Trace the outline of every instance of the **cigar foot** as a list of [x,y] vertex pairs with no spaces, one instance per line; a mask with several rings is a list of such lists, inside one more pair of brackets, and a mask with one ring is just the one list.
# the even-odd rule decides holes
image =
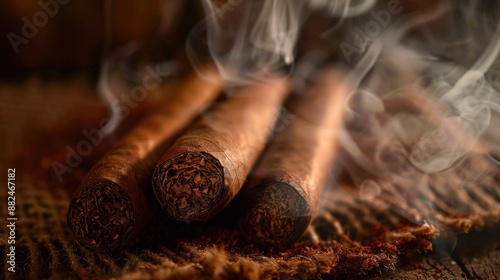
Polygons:
[[88,249],[97,252],[106,253],[118,250],[126,244],[133,230],[135,220],[132,203],[126,191],[114,182],[102,182],[84,189],[75,195],[70,205],[68,216],[68,224],[70,228],[79,242]]
[[215,206],[216,207],[222,199],[228,196],[227,190],[224,186],[224,174],[222,165],[216,158],[209,154],[204,152],[187,152],[181,154],[166,161],[157,167],[153,176],[153,185],[154,192],[163,210],[170,218],[187,222],[192,221],[206,221]]
[[311,217],[311,211],[303,197],[289,184],[282,182],[271,182],[257,186],[247,193],[242,199],[242,209],[243,213],[240,225],[243,234],[249,239],[258,244],[279,248],[284,248],[299,239],[309,224]]

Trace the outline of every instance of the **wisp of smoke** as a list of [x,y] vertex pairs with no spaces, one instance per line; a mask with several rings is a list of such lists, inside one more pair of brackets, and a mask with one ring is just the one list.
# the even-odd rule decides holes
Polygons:
[[[460,213],[460,209],[466,209],[465,213],[477,213],[480,209],[471,209],[463,199],[468,187],[479,183],[486,171],[477,176],[459,177],[468,162],[476,158],[490,157],[490,163],[497,164],[500,144],[497,132],[500,113],[499,109],[500,101],[498,89],[492,83],[491,73],[495,73],[500,49],[500,21],[485,15],[481,2],[464,1],[459,4],[448,1],[444,1],[431,11],[390,25],[378,38],[371,40],[351,72],[357,79],[354,84],[357,88],[352,96],[350,121],[341,138],[342,146],[349,156],[347,166],[354,180],[360,187],[360,191],[369,193],[368,197],[375,198],[384,190],[394,194],[394,199],[405,202],[396,207],[401,215],[418,224],[429,223],[443,231],[447,250],[453,250],[455,235],[446,228],[454,226],[453,222],[444,219],[436,210],[453,215]],[[443,18],[449,18],[455,23],[455,16],[460,17],[460,25],[449,24],[439,35],[424,26],[428,23]],[[455,184],[459,192],[465,193],[457,196],[439,191],[439,184]],[[373,63],[374,52],[379,54]],[[443,197],[437,198],[435,193],[441,193]]]

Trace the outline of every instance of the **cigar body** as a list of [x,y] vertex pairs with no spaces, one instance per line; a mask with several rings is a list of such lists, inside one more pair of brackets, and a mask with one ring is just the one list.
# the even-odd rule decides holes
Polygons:
[[245,186],[240,196],[242,213],[240,219],[240,227],[247,238],[262,245],[278,247],[285,247],[300,238],[307,228],[315,214],[322,191],[329,182],[334,166],[337,147],[337,136],[342,126],[348,88],[339,73],[329,70],[322,73],[311,87],[302,96],[293,96],[288,114],[288,125],[286,122],[282,130],[278,131],[266,149]]
[[114,252],[128,245],[131,241],[153,217],[158,208],[157,203],[151,190],[151,175],[158,160],[176,134],[194,120],[202,108],[217,97],[221,89],[221,83],[215,69],[210,69],[212,80],[204,80],[194,74],[180,83],[176,89],[176,93],[163,104],[159,110],[145,117],[105,154],[102,159],[95,164],[80,185],[79,190],[73,198],[70,204],[67,218],[68,224],[75,237],[83,246],[92,251],[106,253]]
[[153,176],[153,188],[156,196],[164,212],[171,218],[183,221],[207,221],[216,215],[219,211],[225,207],[241,188],[252,166],[262,151],[277,119],[288,90],[287,82],[282,78],[273,78],[261,84],[252,85],[237,89],[234,94],[211,108],[184,134],[175,143],[165,154],[158,163]]

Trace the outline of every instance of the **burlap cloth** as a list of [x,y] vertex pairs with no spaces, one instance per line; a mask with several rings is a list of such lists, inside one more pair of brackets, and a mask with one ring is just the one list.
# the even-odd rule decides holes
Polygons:
[[[480,156],[467,158],[453,175],[442,175],[430,179],[431,185],[422,189],[404,190],[381,180],[377,191],[361,190],[346,183],[339,184],[327,190],[319,214],[302,240],[286,251],[266,251],[245,241],[234,226],[234,218],[229,210],[210,224],[182,224],[166,221],[160,217],[146,228],[133,247],[117,255],[94,254],[82,248],[70,234],[66,221],[66,214],[71,192],[66,186],[76,184],[86,165],[82,164],[70,174],[65,174],[62,186],[49,175],[51,162],[65,156],[64,147],[74,145],[82,137],[80,131],[84,128],[91,129],[107,112],[90,86],[90,80],[78,78],[65,81],[42,82],[39,78],[13,83],[5,83],[0,87],[2,154],[2,178],[6,179],[7,168],[16,168],[16,278],[42,279],[46,278],[63,279],[81,278],[116,279],[306,279],[314,278],[331,279],[377,276],[384,271],[396,269],[403,259],[410,259],[443,244],[451,244],[456,235],[496,227],[500,217],[500,178],[497,167],[487,158]],[[7,227],[0,226],[0,263],[5,263],[0,278],[12,279],[14,275],[7,270],[6,255],[9,248]],[[7,193],[4,187],[0,193],[2,225],[6,223],[7,211],[5,206]],[[462,172],[473,172],[477,175],[473,183],[454,180]],[[422,201],[430,203],[433,207],[419,207]]]

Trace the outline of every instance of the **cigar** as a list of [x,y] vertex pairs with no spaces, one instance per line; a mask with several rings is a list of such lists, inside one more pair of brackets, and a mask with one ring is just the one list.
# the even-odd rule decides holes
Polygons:
[[221,81],[215,70],[206,70],[211,73],[210,80],[202,79],[195,75],[186,78],[179,86],[175,95],[168,99],[161,109],[145,117],[106,153],[101,160],[94,165],[80,185],[79,190],[73,198],[70,204],[67,219],[68,225],[78,242],[91,251],[103,253],[113,253],[129,245],[142,229],[154,216],[158,209],[157,203],[151,190],[151,177],[156,163],[173,137],[194,120],[202,108],[217,97],[221,89]]
[[348,92],[347,84],[340,73],[325,69],[303,95],[293,96],[286,118],[288,121],[282,129],[276,133],[263,154],[239,196],[241,211],[239,221],[241,232],[250,240],[258,244],[270,247],[283,248],[298,240],[306,230],[317,210],[321,194],[326,185],[330,183],[334,168],[339,131],[343,125],[343,118]]
[[[108,124],[100,122],[109,114],[109,110],[103,102],[98,110],[92,110],[88,107],[74,117],[66,120],[67,128],[61,128],[58,132],[72,137],[58,138],[59,147],[54,153],[45,156],[41,164],[42,168],[49,179],[52,186],[61,188],[65,190],[69,197],[73,197],[78,190],[81,183],[91,169],[115,143],[134,127],[136,123],[140,121],[142,117],[151,113],[163,106],[163,103],[175,93],[175,89],[178,83],[164,83],[153,90],[145,99],[137,103],[135,108],[129,108],[128,112],[121,114],[119,124],[115,127],[107,134],[103,133]],[[93,149],[86,155],[80,158],[80,163],[69,172],[59,166],[60,164],[68,162],[68,156],[72,155],[67,146],[72,147],[72,151],[77,150],[78,144],[77,140],[81,141],[82,126],[86,128],[85,135],[89,141],[93,141]],[[121,76],[119,79],[114,79],[110,80],[110,91],[120,94],[105,102],[110,104],[124,97],[123,93],[131,92],[132,88],[127,85]],[[82,108],[79,102],[75,101],[71,107],[66,105],[68,113],[69,112]],[[46,135],[52,135],[55,131],[48,131]],[[95,95],[96,102],[98,102],[99,95]],[[83,98],[92,100],[89,95]],[[95,128],[99,124],[100,128]],[[38,102],[36,106],[40,106]]]
[[212,218],[225,207],[241,188],[249,171],[263,149],[278,117],[283,102],[288,92],[288,84],[284,78],[269,78],[263,82],[239,88],[229,97],[211,108],[191,127],[174,144],[160,159],[153,175],[153,189],[162,209],[170,218],[182,221],[207,221]]

